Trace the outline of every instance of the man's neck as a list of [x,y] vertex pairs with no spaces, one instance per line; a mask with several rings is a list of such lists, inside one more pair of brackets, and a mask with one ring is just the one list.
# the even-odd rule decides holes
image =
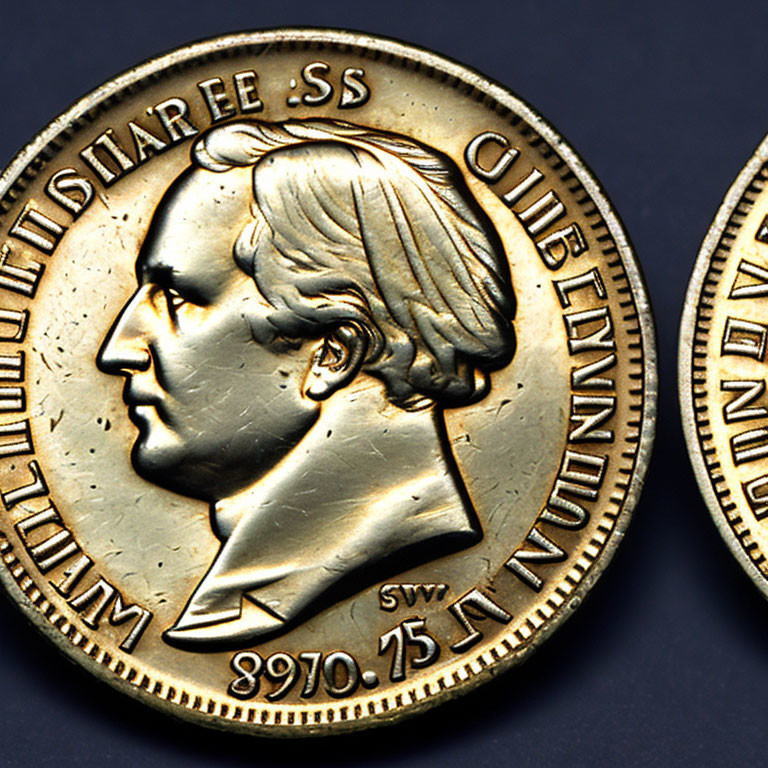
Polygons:
[[379,382],[369,380],[338,393],[324,404],[319,419],[296,447],[269,473],[253,486],[215,505],[212,511],[215,532],[225,541],[245,516],[265,516],[279,528],[282,510],[303,510],[308,519],[333,521],[338,528],[344,520],[351,526],[364,515],[374,515],[378,525],[385,525],[388,514],[383,506],[396,504],[400,507],[397,518],[404,514],[431,523],[432,533],[415,525],[412,532],[415,538],[437,536],[442,532],[479,532],[475,514],[454,460],[443,424],[442,413],[434,408],[406,412],[384,400]]

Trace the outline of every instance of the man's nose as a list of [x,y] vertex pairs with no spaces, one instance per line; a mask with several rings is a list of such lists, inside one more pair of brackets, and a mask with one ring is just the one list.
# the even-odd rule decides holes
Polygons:
[[117,317],[106,337],[97,356],[97,365],[103,372],[111,374],[121,374],[147,370],[151,363],[151,358],[147,336],[147,313],[152,310],[148,285],[139,288]]

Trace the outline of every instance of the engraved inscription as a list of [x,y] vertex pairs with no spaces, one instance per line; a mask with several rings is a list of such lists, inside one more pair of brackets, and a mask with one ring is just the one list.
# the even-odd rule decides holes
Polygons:
[[292,78],[289,84],[291,92],[286,99],[287,106],[296,107],[302,104],[306,106],[319,107],[327,104],[333,100],[338,91],[340,94],[336,103],[339,109],[351,109],[362,106],[369,101],[371,93],[370,88],[365,79],[365,70],[357,67],[346,67],[341,74],[338,89],[332,78],[332,67],[325,61],[315,61],[306,65],[301,72],[301,83],[304,87],[302,92],[298,79]]
[[[118,589],[97,573],[94,577],[90,572],[94,562],[82,551],[71,532],[64,523],[53,502],[49,500],[47,507],[22,519],[15,527],[20,538],[40,572],[47,575],[52,572],[50,583],[59,594],[66,598],[69,606],[78,614],[85,625],[97,631],[105,618],[113,626],[126,624],[130,627],[119,648],[127,653],[133,652],[152,618],[152,612],[137,604],[126,605],[123,597]],[[45,488],[44,480],[38,476],[35,483],[23,494],[26,499],[39,494],[36,487]],[[12,506],[14,493],[18,502],[25,488],[4,494],[6,506]]]
[[[765,471],[765,461],[768,457],[768,403],[765,398],[766,381],[762,376],[762,367],[768,347],[768,325],[760,321],[764,313],[754,311],[768,295],[768,271],[758,258],[740,258],[726,295],[728,313],[725,318],[718,350],[721,356],[735,358],[734,363],[740,366],[742,377],[719,378],[719,410],[723,425],[730,427],[727,436],[730,457],[734,467],[743,472],[739,483],[748,507],[756,521],[762,521],[768,517],[768,475]],[[754,240],[759,243],[768,244],[767,218],[763,218],[754,234]]]
[[429,603],[433,601],[438,602],[444,598],[449,588],[447,584],[424,583],[420,584],[405,583],[401,584],[384,584],[379,591],[380,609],[391,613],[401,607],[411,608],[419,602]]
[[461,627],[465,634],[463,638],[455,642],[450,646],[452,651],[456,653],[463,653],[478,643],[483,637],[483,633],[477,625],[489,619],[504,625],[509,623],[513,619],[512,615],[489,596],[480,590],[475,588],[450,605],[448,609]]
[[[528,171],[509,184],[505,183],[499,193],[501,200],[516,213],[526,230],[536,243],[542,261],[550,270],[557,270],[563,265],[568,257],[577,257],[589,250],[587,242],[578,224],[574,221],[555,231],[551,228],[567,214],[566,206],[554,190],[547,190],[535,197],[538,186],[544,178],[544,173],[532,166]],[[476,136],[465,148],[465,161],[470,171],[478,178],[490,184],[501,183],[520,158],[520,150],[512,146],[507,138],[497,132],[487,131]]]

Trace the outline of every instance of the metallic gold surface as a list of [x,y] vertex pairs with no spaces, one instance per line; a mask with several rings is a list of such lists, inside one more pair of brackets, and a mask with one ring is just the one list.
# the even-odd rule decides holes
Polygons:
[[656,383],[652,320],[638,267],[616,216],[583,164],[546,123],[513,95],[461,66],[410,46],[360,35],[314,30],[281,30],[238,35],[189,46],[126,73],[76,104],[18,155],[0,181],[6,242],[0,267],[0,373],[3,583],[30,618],[64,651],[106,681],[168,712],[216,727],[289,735],[342,731],[391,721],[454,696],[519,661],[575,609],[607,563],[626,528],[647,465],[653,433]]
[[766,435],[765,425],[768,414],[765,393],[764,363],[768,336],[765,300],[768,275],[768,193],[766,189],[768,145],[765,139],[730,188],[699,252],[688,289],[680,335],[679,366],[679,388],[685,436],[698,483],[714,521],[734,555],[764,595],[768,596],[768,535],[766,493],[768,489]]

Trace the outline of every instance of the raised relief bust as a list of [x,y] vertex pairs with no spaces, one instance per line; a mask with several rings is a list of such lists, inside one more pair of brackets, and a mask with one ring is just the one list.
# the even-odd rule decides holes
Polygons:
[[476,543],[483,533],[454,459],[443,423],[443,409],[473,403],[488,392],[490,372],[509,363],[514,353],[514,302],[506,258],[496,231],[473,198],[452,159],[404,137],[328,120],[279,122],[239,122],[212,129],[193,146],[193,164],[169,188],[156,211],[137,261],[138,288],[113,324],[97,359],[102,371],[126,376],[124,399],[139,433],[131,455],[136,473],[166,489],[210,503],[212,529],[222,544],[217,555],[165,639],[170,645],[199,650],[245,646],[285,630],[332,601],[385,577]]

